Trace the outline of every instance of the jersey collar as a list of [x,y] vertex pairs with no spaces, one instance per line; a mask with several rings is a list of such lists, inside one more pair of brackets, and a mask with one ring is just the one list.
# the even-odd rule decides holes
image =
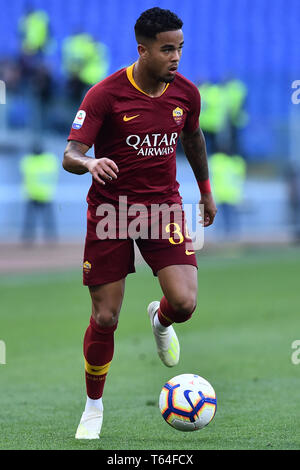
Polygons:
[[[126,71],[127,77],[131,84],[139,91],[145,95],[150,97],[153,98],[155,97],[153,97],[142,90],[136,83],[133,77],[133,71],[135,63],[134,62],[131,66],[127,67]],[[169,83],[167,83],[164,89],[161,94],[157,98],[163,95],[167,89],[169,85]]]

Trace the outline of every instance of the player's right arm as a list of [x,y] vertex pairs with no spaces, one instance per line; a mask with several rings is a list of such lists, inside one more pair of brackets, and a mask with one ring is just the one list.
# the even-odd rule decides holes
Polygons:
[[103,124],[106,118],[110,114],[111,109],[108,95],[105,88],[101,82],[90,89],[85,96],[83,101],[80,106],[72,125],[71,131],[68,138],[68,143],[64,152],[63,167],[66,171],[80,175],[85,173],[90,172],[95,180],[102,185],[107,181],[117,178],[118,168],[115,162],[108,158],[94,158],[86,155],[87,151],[92,147]]
[[81,175],[90,172],[95,180],[99,182],[100,184],[105,185],[105,181],[108,181],[112,179],[117,179],[118,168],[116,164],[113,160],[106,158],[101,158],[97,159],[86,155],[86,154],[90,147],[83,143],[71,140],[67,144],[64,154],[63,167],[68,172]]

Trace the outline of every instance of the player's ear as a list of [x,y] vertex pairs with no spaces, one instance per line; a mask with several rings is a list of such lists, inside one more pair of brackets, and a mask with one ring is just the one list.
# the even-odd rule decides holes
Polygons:
[[147,54],[148,53],[147,48],[146,46],[142,44],[138,44],[138,48],[137,49],[139,54],[141,58],[144,58]]

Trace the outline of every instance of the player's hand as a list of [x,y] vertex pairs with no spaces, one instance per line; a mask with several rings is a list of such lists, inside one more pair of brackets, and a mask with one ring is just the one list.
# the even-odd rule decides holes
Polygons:
[[206,193],[201,195],[201,199],[199,203],[200,209],[200,214],[202,218],[202,225],[205,227],[209,226],[213,223],[217,210],[212,194],[213,193]]
[[118,167],[114,161],[108,158],[101,158],[99,159],[92,159],[87,162],[86,165],[87,168],[92,175],[94,179],[104,186],[107,182],[117,178],[117,174],[119,171]]

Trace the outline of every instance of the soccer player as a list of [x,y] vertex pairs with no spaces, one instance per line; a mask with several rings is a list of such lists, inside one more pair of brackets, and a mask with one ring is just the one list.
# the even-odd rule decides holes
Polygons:
[[[177,72],[183,46],[182,22],[173,12],[156,7],[142,13],[135,25],[135,33],[139,58],[133,65],[118,71],[94,86],[87,92],[73,123],[64,155],[63,166],[65,170],[77,174],[91,173],[93,180],[88,194],[87,231],[84,254],[83,281],[89,288],[92,305],[90,322],[85,334],[83,347],[87,396],[86,404],[75,437],[79,439],[99,439],[103,416],[102,398],[105,381],[114,354],[114,336],[123,299],[126,275],[134,271],[134,242],[136,242],[144,259],[158,278],[163,294],[161,300],[151,302],[148,311],[159,357],[166,366],[171,367],[177,364],[179,359],[179,343],[172,324],[188,321],[195,309],[197,297],[197,264],[195,252],[191,249],[186,231],[176,175],[176,145],[179,137],[200,189],[200,203],[204,205],[203,222],[204,227],[212,224],[217,210],[210,189],[205,140],[199,126],[200,96],[196,86]],[[120,201],[125,199],[128,208],[138,205],[144,208],[164,204],[170,207],[176,204],[180,209],[179,219],[175,211],[168,224],[164,225],[162,216],[158,219],[159,237],[131,237],[128,225],[123,223],[136,220],[130,211],[123,211]],[[103,209],[115,208],[116,214],[113,225]],[[138,220],[141,224],[146,221],[146,228],[152,228],[152,220],[148,213]],[[106,238],[99,233],[106,223],[110,227]],[[85,155],[94,144],[95,158]]]

